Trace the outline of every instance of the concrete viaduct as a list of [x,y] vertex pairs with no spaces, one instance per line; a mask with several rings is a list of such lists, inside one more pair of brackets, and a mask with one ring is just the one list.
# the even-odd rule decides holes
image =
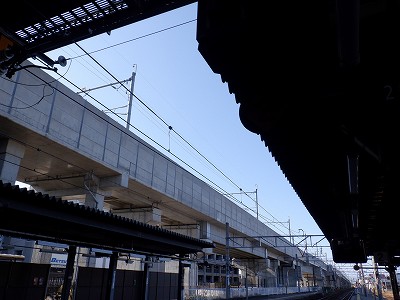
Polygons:
[[[300,249],[236,204],[153,147],[43,71],[37,68],[28,68],[18,72],[12,79],[0,78],[0,180],[14,184],[18,181],[27,183],[37,191],[86,205],[95,209],[109,212],[195,238],[213,242],[216,248],[204,250],[202,261],[208,258],[225,260],[234,258],[237,263],[253,270],[262,286],[300,286],[300,282],[310,281],[310,285],[327,286],[332,285],[332,266],[311,255],[305,256]],[[194,282],[201,280],[213,283],[213,278],[195,276]],[[13,243],[12,238],[3,240],[3,246],[6,241]]]

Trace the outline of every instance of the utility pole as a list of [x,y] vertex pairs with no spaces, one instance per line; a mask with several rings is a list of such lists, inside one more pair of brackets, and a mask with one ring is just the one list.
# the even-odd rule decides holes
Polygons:
[[288,223],[289,236],[289,240],[294,246],[294,237],[292,237],[291,232],[290,222],[290,218],[289,216]]
[[365,279],[363,267],[361,262],[360,264],[361,274],[362,278],[364,295],[367,296],[367,289],[365,283]]
[[246,269],[245,282],[246,296],[246,300],[248,300],[248,268],[246,263],[245,271]]
[[[121,81],[115,82],[108,84],[88,89],[83,88],[80,92],[76,93],[79,94],[83,93],[87,94],[91,91],[110,86],[113,86],[117,84],[121,84],[126,82],[131,81],[131,85],[129,99],[127,117],[126,124],[126,128],[129,130],[131,115],[132,105],[134,93],[133,94],[136,71],[136,65],[134,65],[134,71],[132,72],[132,76],[128,79]],[[113,111],[113,109],[109,109],[104,112],[109,112]]]
[[396,266],[395,266],[392,264],[390,264],[386,270],[389,272],[392,289],[394,300],[398,300],[400,299],[399,290],[397,279],[395,271],[396,271]]
[[372,260],[374,273],[375,285],[377,291],[378,299],[381,300],[383,299],[381,287],[381,282],[379,276],[379,272],[377,266],[377,264],[375,262],[374,256],[372,256]]
[[226,222],[226,276],[225,280],[226,290],[226,298],[224,299],[230,299],[230,260],[229,237],[229,224],[230,223]]
[[131,86],[129,100],[128,111],[126,124],[126,128],[129,130],[131,115],[132,105],[133,99],[133,95],[134,85],[136,73],[136,65],[134,65],[134,70],[130,79],[131,81]]
[[255,196],[256,208],[256,212],[257,220],[259,220],[259,207],[258,202],[257,187],[255,190]]

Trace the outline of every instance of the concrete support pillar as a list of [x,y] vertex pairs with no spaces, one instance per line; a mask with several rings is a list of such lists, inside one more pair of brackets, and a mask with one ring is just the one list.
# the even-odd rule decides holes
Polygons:
[[390,264],[388,268],[388,272],[389,272],[392,289],[393,295],[393,299],[396,300],[400,300],[399,289],[396,274],[396,267],[392,264]]
[[86,206],[92,207],[97,209],[102,210],[104,206],[104,192],[100,189],[96,187],[95,188],[91,188],[89,192],[88,190],[85,196],[85,200],[84,201]]
[[[89,207],[101,210],[104,208],[104,200],[106,192],[99,188],[99,179],[94,175],[90,173],[86,175],[84,181],[84,185],[86,192],[84,198],[84,204]],[[95,267],[96,265],[97,258],[91,257],[87,257],[87,261],[86,263],[88,267]],[[88,248],[88,254],[90,254],[90,250]],[[110,297],[110,295],[107,296]]]
[[14,184],[17,179],[19,169],[21,160],[23,158],[25,150],[25,146],[13,140],[9,139],[0,139],[0,179],[5,183],[9,183]]
[[205,239],[210,240],[211,238],[211,228],[210,223],[209,223],[205,221],[201,221],[200,224],[200,239]]
[[100,179],[92,173],[87,173],[84,179],[84,187],[86,191],[85,199],[84,201],[86,206],[87,206],[101,210],[103,209],[104,205],[104,200],[106,192],[102,189],[100,187]]
[[206,271],[207,267],[206,269],[206,264],[204,264],[203,267],[203,286],[205,286],[207,281],[206,279],[207,277]]
[[[17,179],[18,173],[20,166],[21,159],[23,158],[25,151],[25,146],[11,139],[2,138],[4,139],[0,139],[0,179],[5,183],[10,183],[14,185]],[[30,241],[22,239],[5,236],[0,236],[1,246],[7,249],[3,253],[23,255],[25,257],[24,262],[30,262],[32,255],[32,248],[35,241]]]

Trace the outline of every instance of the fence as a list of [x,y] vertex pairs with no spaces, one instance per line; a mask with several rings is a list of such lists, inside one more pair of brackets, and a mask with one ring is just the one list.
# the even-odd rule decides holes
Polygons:
[[[313,287],[267,287],[269,288],[252,287],[244,288],[246,287],[232,288],[230,290],[230,297],[235,298],[239,297],[254,296],[272,295],[285,294],[290,294],[308,292],[313,292],[322,290],[322,288],[318,286]],[[195,300],[218,299],[226,299],[226,288],[202,288],[198,289],[192,288],[194,289],[189,289],[189,294],[184,300]]]

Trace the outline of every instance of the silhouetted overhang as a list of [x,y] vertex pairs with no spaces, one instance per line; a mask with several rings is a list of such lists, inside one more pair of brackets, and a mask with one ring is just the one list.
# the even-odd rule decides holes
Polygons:
[[400,148],[397,139],[400,130],[399,67],[400,50],[398,40],[400,25],[399,1],[360,0],[326,1],[274,1],[265,6],[262,1],[228,1],[198,0],[197,32],[198,49],[214,72],[220,74],[222,81],[226,83],[240,105],[239,113],[241,121],[248,130],[259,135],[309,212],[331,244],[334,261],[339,262],[365,262],[369,255],[381,256],[383,264],[392,263],[395,255],[400,255],[400,240],[393,230],[398,227],[396,204],[399,198],[398,183],[400,179]]
[[[42,1],[17,0],[8,2],[6,7],[3,7],[3,16],[0,20],[0,67],[6,69],[9,77],[13,75],[18,65],[28,58],[33,57],[40,58],[50,65],[55,61],[43,53],[104,33],[109,33],[113,30],[169,11],[195,2],[191,0],[97,0],[90,1],[86,0]],[[5,57],[7,61],[1,61]]]
[[0,180],[0,233],[6,235],[34,240],[41,240],[79,246],[133,253],[132,252],[156,255],[182,255],[200,252],[205,248],[214,248],[214,243],[194,238],[143,223],[96,209],[65,201],[60,199],[8,184],[4,184]]

